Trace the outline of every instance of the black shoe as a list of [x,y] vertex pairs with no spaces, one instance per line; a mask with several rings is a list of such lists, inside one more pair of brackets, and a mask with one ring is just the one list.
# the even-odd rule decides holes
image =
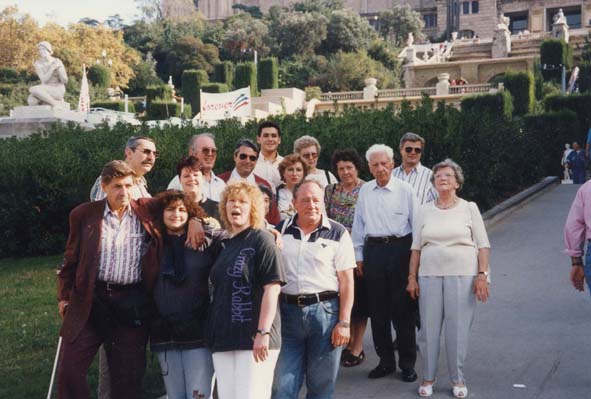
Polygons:
[[410,368],[405,368],[407,369],[402,369],[402,374],[401,372],[402,378],[402,380],[405,382],[413,382],[417,380],[417,374],[414,369]]
[[[392,366],[384,366],[380,364],[377,367],[370,371],[369,375],[368,373],[368,378],[373,379],[381,378],[394,372],[394,367]],[[415,380],[416,378],[416,373],[415,375]]]

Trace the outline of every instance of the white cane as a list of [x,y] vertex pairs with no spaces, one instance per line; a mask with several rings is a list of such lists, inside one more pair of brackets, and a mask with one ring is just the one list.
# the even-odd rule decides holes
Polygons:
[[50,381],[49,388],[47,396],[47,399],[51,399],[53,388],[55,377],[56,372],[59,360],[62,342],[62,337],[60,336],[58,340],[58,342],[56,354],[52,373]]

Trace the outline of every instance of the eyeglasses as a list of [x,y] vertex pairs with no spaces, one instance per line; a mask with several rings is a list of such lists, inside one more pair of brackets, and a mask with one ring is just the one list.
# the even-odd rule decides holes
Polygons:
[[301,155],[301,156],[306,159],[314,159],[318,158],[318,153],[305,153]]
[[201,152],[206,155],[216,155],[217,153],[217,149],[215,148],[211,148],[205,147],[201,149]]
[[242,153],[238,155],[238,156],[240,160],[246,160],[247,158],[252,162],[253,162],[257,161],[258,157],[259,156],[254,155],[250,155],[250,156],[244,153]]
[[446,178],[448,179],[453,177],[454,178],[455,178],[455,174],[449,173],[439,173],[435,175],[434,174],[434,179],[439,179]]
[[147,149],[137,149],[137,148],[133,150],[135,151],[139,151],[145,155],[149,156],[149,155],[153,154],[154,158],[159,158],[160,154],[160,152],[158,151]]
[[409,154],[413,152],[413,149],[416,154],[421,154],[422,152],[422,148],[416,147],[405,147],[404,150],[407,154]]

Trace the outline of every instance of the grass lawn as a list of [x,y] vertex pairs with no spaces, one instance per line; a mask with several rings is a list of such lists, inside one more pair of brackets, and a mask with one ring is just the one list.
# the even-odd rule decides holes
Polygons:
[[[38,399],[46,397],[58,340],[58,333],[61,322],[58,314],[56,295],[56,267],[61,261],[61,256],[16,259],[0,259],[0,346],[0,398]],[[155,357],[148,353],[148,368],[144,382],[144,398],[155,398],[164,394],[164,390],[159,366]],[[97,376],[96,360],[88,374],[92,392],[96,394]]]

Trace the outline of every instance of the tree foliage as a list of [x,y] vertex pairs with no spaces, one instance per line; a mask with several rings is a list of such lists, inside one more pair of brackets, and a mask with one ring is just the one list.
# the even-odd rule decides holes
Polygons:
[[424,22],[418,12],[412,10],[409,5],[402,5],[400,6],[395,6],[391,9],[383,12],[379,14],[380,24],[380,34],[386,39],[392,42],[396,47],[400,47],[408,37],[409,33],[413,34],[416,40],[423,37],[422,30],[424,26]]
[[174,84],[178,85],[181,81],[181,76],[184,70],[197,69],[205,70],[209,74],[213,73],[214,65],[220,62],[219,57],[218,49],[214,46],[210,44],[204,44],[200,39],[190,36],[186,36],[179,39],[171,48],[167,54],[161,69],[166,75],[172,76]]
[[275,14],[271,14],[270,25],[270,34],[275,43],[274,54],[284,57],[290,57],[294,55],[313,55],[327,36],[327,31],[328,19],[320,13],[316,12],[282,11],[278,10]]
[[330,14],[327,26],[327,36],[323,46],[326,52],[331,53],[341,50],[347,52],[351,52],[363,49],[367,49],[372,41],[377,37],[377,35],[366,19],[361,17],[358,13],[350,9],[340,9],[334,11]]
[[255,19],[249,14],[243,13],[230,18],[226,21],[225,28],[225,32],[222,39],[222,45],[227,54],[232,60],[237,61],[245,60],[253,55],[247,55],[248,51],[256,50],[259,57],[265,57],[269,52],[269,47],[267,43],[269,31],[267,25],[259,19]]

